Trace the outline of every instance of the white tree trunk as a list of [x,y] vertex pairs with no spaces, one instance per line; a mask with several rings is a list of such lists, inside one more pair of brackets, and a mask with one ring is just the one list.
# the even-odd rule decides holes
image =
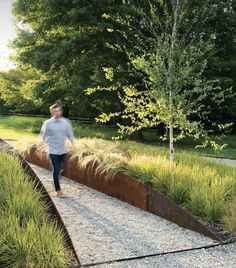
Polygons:
[[170,101],[170,114],[171,116],[169,124],[169,157],[170,161],[173,161],[174,159],[174,140],[173,142],[174,136],[173,125],[173,121],[172,112],[173,114],[172,105],[172,100],[173,102],[172,95],[172,88],[170,87],[169,95]]
[[171,40],[169,58],[168,77],[169,75],[169,110],[170,114],[169,129],[169,157],[170,161],[174,161],[174,141],[173,120],[173,87],[174,89],[173,80],[173,68],[172,70],[174,58],[173,57],[175,47],[176,39],[178,24],[179,15],[181,3],[182,0],[172,0],[171,2],[173,10],[173,19],[174,17],[171,36]]
[[174,150],[173,135],[174,137],[173,131],[173,127],[172,123],[170,123],[169,130],[169,137],[170,141],[169,146],[169,157],[170,161],[173,161],[174,159]]

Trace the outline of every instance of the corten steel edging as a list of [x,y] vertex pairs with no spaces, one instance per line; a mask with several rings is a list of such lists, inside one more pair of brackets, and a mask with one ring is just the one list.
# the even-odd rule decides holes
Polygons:
[[98,163],[91,164],[90,162],[87,167],[87,186],[109,195],[117,198],[132,205],[144,210],[147,210],[147,189],[146,185],[145,185],[140,182],[121,172],[116,173],[112,179],[106,179],[106,172],[97,172],[96,169],[98,167]]
[[[115,175],[113,179],[105,180],[106,173],[100,172],[96,172],[96,168],[98,167],[98,163],[88,163],[87,168],[82,168],[78,163],[78,157],[68,154],[67,160],[65,162],[63,175],[70,179],[88,186],[89,187],[104,193],[128,203],[137,207],[144,210],[147,210],[147,186],[123,173],[119,172]],[[25,153],[24,157],[28,161],[50,170],[51,170],[50,159],[49,161],[48,155],[39,151],[35,148],[33,148],[29,153]]]
[[173,222],[177,224],[182,227],[198,232],[212,238],[212,239],[217,240],[221,242],[223,242],[220,237],[213,233],[209,228],[204,225],[192,215],[185,210],[174,202],[162,194],[156,191],[152,188],[148,186],[148,211],[163,218]]
[[65,224],[62,218],[53,201],[43,184],[39,178],[30,166],[22,156],[12,147],[6,142],[4,140],[0,139],[0,143],[1,145],[0,150],[2,150],[2,148],[6,149],[6,152],[10,154],[20,160],[21,165],[24,171],[33,182],[36,182],[36,186],[37,190],[41,192],[43,197],[43,199],[49,206],[49,208],[50,214],[54,216],[56,220],[63,232],[65,237],[67,246],[68,246],[73,253],[75,258],[80,266],[81,262],[78,256],[71,238],[65,226]]
[[[89,163],[86,168],[86,172],[83,171],[84,177],[85,178],[81,179],[81,170],[77,161],[78,161],[76,157],[74,158],[69,155],[66,166],[65,176],[76,181],[86,185],[94,189],[119,199],[132,205],[147,211],[177,224],[182,227],[195,231],[219,241],[223,243],[223,240],[209,228],[203,224],[191,214],[162,194],[141,182],[119,171],[112,179],[106,180],[106,172],[97,172],[98,163]],[[34,149],[31,153],[25,156],[27,161],[35,163],[45,168],[48,168],[49,164],[45,162],[50,161],[47,156]],[[73,167],[73,170],[68,170],[68,167]]]

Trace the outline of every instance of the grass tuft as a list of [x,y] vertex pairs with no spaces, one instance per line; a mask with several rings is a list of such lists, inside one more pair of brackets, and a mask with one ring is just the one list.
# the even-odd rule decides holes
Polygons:
[[62,268],[67,267],[71,264],[69,250],[67,249],[64,236],[62,230],[53,222],[48,219],[48,205],[42,199],[41,193],[37,192],[36,188],[36,184],[31,181],[24,173],[20,163],[18,160],[4,152],[0,152],[0,240],[0,262],[3,267],[33,267],[38,267],[42,268],[57,267]]

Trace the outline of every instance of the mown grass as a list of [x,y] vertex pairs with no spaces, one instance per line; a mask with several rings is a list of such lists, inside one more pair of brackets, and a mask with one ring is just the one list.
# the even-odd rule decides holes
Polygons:
[[[48,118],[37,118],[21,116],[0,116],[0,138],[5,139],[26,140],[37,138],[41,128],[43,121]],[[184,151],[197,153],[201,155],[205,155],[217,157],[229,158],[236,159],[236,136],[230,136],[230,135],[220,139],[219,142],[222,144],[228,144],[223,150],[217,151],[210,147],[202,148],[195,148],[201,141],[196,141],[190,138],[186,138],[182,140],[175,143],[175,150],[179,152]],[[107,140],[111,140],[113,136],[117,136],[117,129],[110,127],[106,127],[96,124],[90,124],[80,123],[76,121],[72,122],[75,135],[76,138],[84,138],[86,137],[93,138],[93,137]],[[168,148],[168,144],[160,140],[157,132],[152,130],[144,130],[143,133],[146,140],[145,144],[153,145],[153,148],[158,148],[162,147],[163,149]],[[125,140],[129,140],[127,136]]]
[[[21,116],[0,116],[0,138],[5,139],[10,139],[21,140],[27,137],[29,139],[36,137],[38,137],[43,121],[49,118],[40,118]],[[90,137],[94,137],[106,139],[111,139],[112,137],[117,135],[117,130],[114,128],[110,128],[99,126],[96,124],[91,124],[81,123],[74,121],[72,122],[73,126],[74,132],[76,138]]]
[[[219,225],[223,225],[225,229],[234,232],[234,228],[228,227],[233,224],[233,217],[228,214],[228,205],[236,195],[236,169],[229,166],[220,164],[202,157],[198,153],[180,152],[176,153],[174,162],[168,161],[168,151],[166,148],[142,144],[132,141],[112,141],[94,138],[83,138],[76,141],[76,150],[73,155],[78,156],[80,166],[85,166],[90,162],[99,162],[97,172],[106,172],[108,179],[112,179],[116,172],[121,171],[154,188],[167,196],[178,204],[182,206],[205,222]],[[19,143],[17,148],[22,151],[26,150],[27,146]],[[44,146],[38,150],[45,150]],[[232,210],[236,213],[234,205]]]
[[70,263],[70,254],[65,244],[65,238],[63,232],[56,223],[49,220],[48,213],[48,206],[42,199],[41,193],[36,190],[36,186],[24,173],[18,160],[4,152],[0,152],[0,261],[1,267],[23,267],[32,268],[38,267],[42,268],[57,267],[69,267]]
[[32,130],[32,124],[35,119],[34,118],[15,116],[0,116],[0,138],[5,139],[17,139],[15,140],[23,139],[26,137],[30,138],[38,136],[38,134],[36,134],[32,133],[31,128]]
[[[216,157],[227,158],[236,159],[236,136],[234,135],[229,135],[225,136],[216,137],[218,136],[212,136],[212,137],[217,143],[222,145],[226,143],[226,145],[223,150],[216,150],[212,147],[209,146],[205,147],[197,147],[197,145],[201,145],[203,141],[203,139],[199,140],[194,140],[194,138],[190,137],[186,137],[183,139],[176,142],[175,143],[175,150],[178,151],[196,152],[202,155],[212,156]],[[156,132],[152,131],[144,131],[144,135],[146,142],[150,144],[157,145],[165,147],[168,147],[168,142],[165,142],[161,140],[160,139],[157,132]]]

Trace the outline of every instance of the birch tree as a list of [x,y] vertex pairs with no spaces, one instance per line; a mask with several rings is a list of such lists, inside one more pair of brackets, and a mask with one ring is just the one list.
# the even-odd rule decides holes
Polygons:
[[[212,48],[211,37],[206,37],[202,27],[207,16],[215,8],[207,5],[210,3],[205,2],[198,11],[189,16],[189,11],[193,2],[186,0],[168,0],[166,1],[156,0],[154,1],[146,1],[150,4],[148,10],[139,6],[140,21],[132,29],[137,38],[137,42],[134,46],[134,53],[128,53],[131,65],[131,72],[142,76],[142,87],[139,83],[128,84],[124,86],[118,83],[114,85],[113,78],[116,74],[116,70],[112,68],[108,68],[104,69],[107,79],[111,81],[111,86],[106,88],[87,88],[87,95],[99,90],[108,90],[123,89],[118,91],[119,98],[124,108],[122,111],[113,113],[103,113],[96,119],[101,122],[107,122],[114,117],[121,117],[126,123],[118,123],[120,135],[129,134],[144,128],[156,126],[161,123],[165,124],[168,134],[161,138],[169,140],[169,152],[170,160],[174,161],[174,141],[182,138],[188,135],[197,138],[204,137],[204,146],[210,144],[218,148],[218,144],[209,137],[210,130],[205,129],[204,122],[209,121],[210,108],[207,102],[216,104],[220,107],[228,96],[232,96],[232,89],[221,91],[217,81],[208,81],[202,76],[206,67],[208,57],[212,52]],[[214,121],[209,123],[213,126],[217,125]],[[227,126],[218,125],[219,128],[223,128]]]

